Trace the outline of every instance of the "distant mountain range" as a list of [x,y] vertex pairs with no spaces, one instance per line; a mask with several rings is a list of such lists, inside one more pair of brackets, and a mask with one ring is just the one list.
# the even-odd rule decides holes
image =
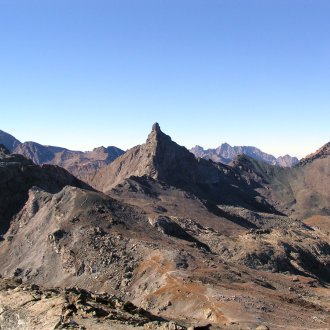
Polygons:
[[195,147],[189,150],[197,157],[207,159],[211,159],[212,161],[219,162],[226,164],[230,164],[238,155],[243,154],[257,160],[263,161],[267,163],[272,165],[276,165],[284,167],[291,167],[299,163],[298,158],[289,155],[281,156],[277,158],[272,155],[266,153],[255,147],[251,146],[236,146],[232,147],[227,143],[225,143],[214,149],[204,149],[200,146],[196,145]]
[[64,168],[77,177],[83,179],[96,173],[97,170],[112,162],[116,158],[124,153],[124,151],[114,146],[104,147],[103,146],[95,148],[91,151],[75,151],[60,147],[44,145],[31,141],[22,143],[11,135],[3,131],[0,131],[0,143],[4,145],[11,153],[22,155],[32,160],[36,164],[48,164],[57,165]]

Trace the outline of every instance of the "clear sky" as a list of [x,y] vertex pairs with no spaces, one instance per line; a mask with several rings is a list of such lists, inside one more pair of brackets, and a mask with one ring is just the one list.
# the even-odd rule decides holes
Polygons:
[[144,142],[153,122],[159,122],[162,130],[171,135],[173,140],[189,148],[197,144],[207,147],[215,147],[225,142],[235,145],[253,145],[276,155],[289,153],[300,157],[313,151],[330,140],[330,0],[91,0],[0,0],[0,128],[23,141],[29,140],[76,149],[87,150],[100,145],[114,145],[125,149]]

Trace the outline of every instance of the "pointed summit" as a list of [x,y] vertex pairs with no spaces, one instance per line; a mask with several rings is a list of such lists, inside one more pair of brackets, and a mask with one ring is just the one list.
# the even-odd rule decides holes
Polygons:
[[160,135],[164,134],[161,130],[159,125],[156,121],[152,126],[152,129],[148,136],[148,140],[157,139]]
[[152,127],[152,132],[161,132],[160,126],[159,126],[158,122],[155,122]]
[[188,171],[186,167],[196,167],[196,161],[194,156],[185,148],[172,141],[171,137],[162,132],[158,123],[154,123],[146,141],[146,143],[135,147],[131,149],[108,166],[101,169],[91,180],[92,185],[98,189],[104,191],[108,191],[115,186],[124,180],[132,176],[146,176],[163,181],[173,182],[182,181],[188,176],[191,182],[191,175],[186,174]]
[[159,124],[157,122],[153,124],[152,129],[149,135],[148,136],[146,143],[149,144],[153,144],[156,148],[156,144],[157,145],[162,141],[170,142],[171,140],[171,138],[167,135],[161,131]]

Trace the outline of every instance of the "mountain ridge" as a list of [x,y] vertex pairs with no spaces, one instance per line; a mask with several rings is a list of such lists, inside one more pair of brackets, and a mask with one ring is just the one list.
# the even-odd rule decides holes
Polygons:
[[310,154],[300,160],[299,165],[305,165],[312,162],[317,159],[326,158],[324,157],[330,156],[330,142],[329,142],[325,144],[320,148],[313,153]]
[[102,147],[104,146],[97,147],[90,151],[77,151],[57,146],[45,145],[32,141],[21,142],[6,132],[0,131],[0,143],[4,144],[11,153],[20,154],[32,160],[34,163],[39,165],[46,164],[56,165],[64,168],[80,179],[85,180],[87,176],[91,175],[91,173],[95,173],[98,169],[112,162],[116,158],[124,153],[124,151],[114,146]]

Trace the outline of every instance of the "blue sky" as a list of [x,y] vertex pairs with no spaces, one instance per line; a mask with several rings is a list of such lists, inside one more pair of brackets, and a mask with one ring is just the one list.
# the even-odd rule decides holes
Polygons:
[[330,2],[326,0],[172,0],[89,0],[0,0],[0,100],[1,128],[23,141],[28,140],[86,150],[101,145],[114,145],[125,149],[144,142],[153,122],[158,121],[162,129],[180,144],[191,147],[197,144],[207,147],[215,147],[225,141],[233,145],[254,145],[270,153],[304,156],[329,141],[330,99]]

